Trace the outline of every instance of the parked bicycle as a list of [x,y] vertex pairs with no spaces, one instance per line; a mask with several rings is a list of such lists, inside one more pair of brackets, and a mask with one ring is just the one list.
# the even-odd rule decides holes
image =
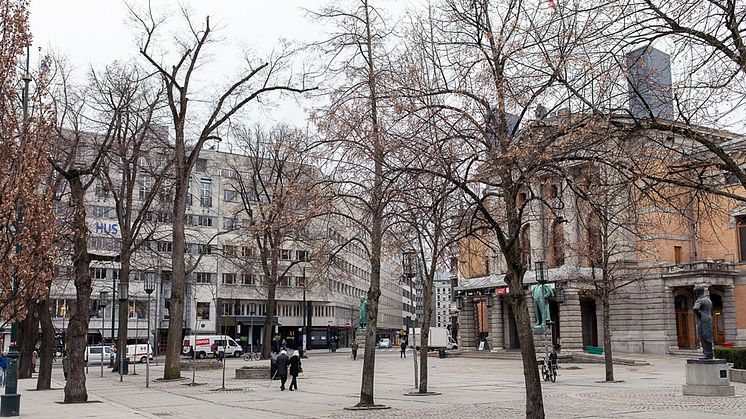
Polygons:
[[549,381],[556,382],[558,364],[556,351],[553,349],[551,353],[547,356],[543,357],[542,368],[542,376],[545,381]]
[[261,354],[258,352],[253,352],[247,351],[249,352],[244,353],[243,357],[244,361],[248,361],[255,360],[257,361],[261,359]]

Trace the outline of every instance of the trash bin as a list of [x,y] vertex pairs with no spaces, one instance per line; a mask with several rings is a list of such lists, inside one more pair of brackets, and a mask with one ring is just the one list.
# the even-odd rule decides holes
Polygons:
[[438,358],[442,359],[445,358],[446,358],[446,352],[445,348],[439,348],[438,351]]
[[276,374],[277,368],[275,359],[270,359],[270,364],[271,362],[270,369],[270,378],[273,379],[279,379],[279,378]]
[[128,371],[129,361],[128,357],[124,357],[122,360],[122,375],[128,375]]

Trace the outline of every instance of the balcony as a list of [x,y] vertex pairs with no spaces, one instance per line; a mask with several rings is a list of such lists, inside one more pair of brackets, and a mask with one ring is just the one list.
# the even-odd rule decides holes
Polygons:
[[700,261],[684,264],[673,265],[666,267],[665,274],[676,274],[699,273],[707,272],[726,273],[735,273],[735,264],[721,260],[715,261],[711,260]]

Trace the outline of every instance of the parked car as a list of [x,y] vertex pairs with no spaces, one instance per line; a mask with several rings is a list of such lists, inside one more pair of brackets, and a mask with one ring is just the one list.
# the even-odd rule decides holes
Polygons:
[[89,365],[99,365],[103,362],[105,364],[109,364],[114,358],[114,351],[112,347],[107,345],[98,345],[94,346],[87,346],[84,357],[85,362]]
[[378,345],[379,348],[391,348],[391,342],[389,338],[383,338],[379,340]]

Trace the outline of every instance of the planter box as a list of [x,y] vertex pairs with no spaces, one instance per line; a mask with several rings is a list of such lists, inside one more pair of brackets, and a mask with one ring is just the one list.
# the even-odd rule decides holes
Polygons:
[[266,380],[271,378],[270,373],[270,366],[264,367],[239,368],[235,370],[235,379],[261,379]]
[[731,381],[743,383],[746,383],[746,369],[736,369],[731,367],[730,370],[730,377]]

